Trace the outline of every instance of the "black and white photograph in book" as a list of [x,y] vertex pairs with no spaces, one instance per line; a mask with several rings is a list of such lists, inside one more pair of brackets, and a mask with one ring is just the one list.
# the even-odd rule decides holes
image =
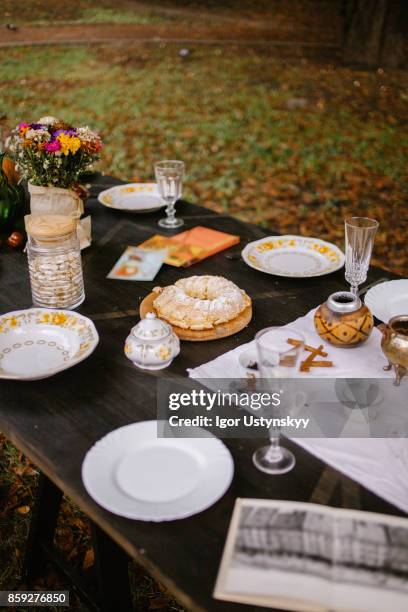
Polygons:
[[389,525],[381,522],[368,521],[357,518],[339,517],[334,518],[329,514],[312,510],[291,510],[252,506],[243,507],[231,565],[238,567],[249,566],[267,570],[272,568],[279,571],[300,573],[308,575],[314,575],[343,582],[377,586],[408,592],[408,529]]
[[405,612],[408,592],[408,528],[405,519],[380,514],[326,506],[310,503],[248,498],[239,498],[235,505],[214,590],[214,597],[221,600],[299,612],[385,612]]

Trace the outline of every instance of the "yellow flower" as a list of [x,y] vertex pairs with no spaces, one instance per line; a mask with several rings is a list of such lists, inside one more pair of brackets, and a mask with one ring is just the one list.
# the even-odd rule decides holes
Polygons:
[[64,324],[67,320],[69,318],[63,313],[57,313],[52,316],[52,321],[54,325],[60,326]]
[[161,360],[166,361],[170,358],[171,354],[169,349],[167,347],[161,346],[163,347],[160,347],[156,353],[156,354]]
[[264,252],[264,251],[273,249],[274,247],[274,243],[270,242],[264,242],[257,246],[257,250],[260,252]]
[[60,133],[57,138],[61,145],[61,150],[64,155],[68,155],[70,153],[75,154],[81,146],[81,142],[80,139],[74,136],[70,136],[64,133]]
[[88,342],[84,342],[80,344],[80,349],[78,353],[78,355],[80,355],[84,352],[89,348],[89,344]]

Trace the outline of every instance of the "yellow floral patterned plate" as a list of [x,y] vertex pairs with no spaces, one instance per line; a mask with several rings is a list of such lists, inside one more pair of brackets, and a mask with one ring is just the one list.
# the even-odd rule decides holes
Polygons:
[[115,186],[102,192],[97,196],[100,203],[107,207],[126,212],[139,213],[143,213],[152,212],[162,208],[165,204],[159,195],[158,188],[156,183],[129,183]]
[[316,277],[330,273],[341,268],[344,264],[344,255],[338,247],[330,243],[317,238],[286,235],[284,236],[270,236],[250,243],[242,250],[242,257],[249,266],[263,272],[279,276],[298,278]]
[[69,368],[84,360],[93,352],[99,341],[98,333],[92,321],[86,317],[74,312],[65,310],[51,310],[40,308],[34,308],[7,313],[0,316],[0,379],[29,380],[37,380],[49,377],[61,371]]

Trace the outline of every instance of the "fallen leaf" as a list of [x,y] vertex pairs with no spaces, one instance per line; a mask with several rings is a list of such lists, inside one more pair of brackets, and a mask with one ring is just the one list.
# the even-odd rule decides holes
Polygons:
[[94,550],[93,548],[89,548],[86,552],[83,559],[82,568],[84,571],[88,569],[93,566],[94,562]]

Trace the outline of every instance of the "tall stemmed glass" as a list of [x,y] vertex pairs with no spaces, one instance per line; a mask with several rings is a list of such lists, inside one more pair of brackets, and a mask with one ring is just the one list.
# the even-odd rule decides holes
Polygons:
[[166,217],[159,220],[159,226],[168,229],[173,229],[178,228],[184,225],[183,219],[176,219],[175,206],[176,201],[181,197],[182,192],[182,188],[185,166],[182,161],[174,160],[166,160],[155,163],[155,174],[160,195],[167,205],[166,210]]
[[350,289],[353,294],[358,296],[358,286],[366,280],[376,233],[379,223],[373,219],[362,217],[350,217],[345,220],[345,250],[346,254],[345,275],[346,280],[350,283]]
[[[281,404],[286,407],[290,401],[291,394],[285,379],[295,377],[298,371],[298,361],[306,340],[300,333],[289,327],[269,327],[259,332],[255,337],[259,360],[258,367],[262,379],[261,383],[265,384],[269,392],[276,392],[280,394]],[[269,432],[270,444],[259,449],[253,454],[253,462],[260,471],[274,475],[286,473],[294,467],[296,461],[292,452],[280,445],[280,428],[271,428]],[[280,412],[278,407],[274,412],[274,416],[278,417]]]

